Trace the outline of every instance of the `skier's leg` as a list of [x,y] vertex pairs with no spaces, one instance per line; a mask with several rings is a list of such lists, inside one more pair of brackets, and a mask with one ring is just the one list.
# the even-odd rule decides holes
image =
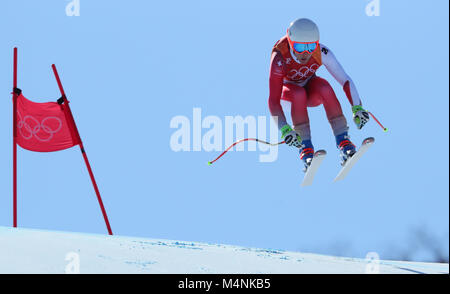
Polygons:
[[347,161],[348,157],[353,155],[355,151],[355,147],[349,139],[347,122],[345,117],[343,114],[341,106],[332,87],[326,80],[316,76],[314,76],[305,87],[308,94],[308,106],[316,106],[322,103],[324,107],[326,114],[336,139],[336,143],[341,152],[342,160]]
[[305,87],[307,91],[308,95],[308,107],[314,107],[323,104],[327,117],[332,129],[335,136],[336,136],[345,132],[348,131],[348,127],[346,119],[343,114],[341,106],[337,98],[333,89],[329,83],[324,79],[314,75]]
[[300,158],[304,161],[305,165],[305,170],[310,164],[314,154],[314,148],[311,141],[311,136],[310,129],[309,118],[307,110],[307,101],[308,99],[306,90],[302,87],[294,84],[285,84],[283,92],[283,99],[291,101],[291,115],[295,131],[299,134],[302,140],[300,150]]
[[293,124],[294,129],[300,136],[304,140],[310,140],[311,138],[309,123],[309,118],[307,110],[307,101],[308,99],[307,94],[304,88],[300,86],[293,84],[285,84],[283,88],[283,95],[282,99],[286,100],[291,102],[291,116]]

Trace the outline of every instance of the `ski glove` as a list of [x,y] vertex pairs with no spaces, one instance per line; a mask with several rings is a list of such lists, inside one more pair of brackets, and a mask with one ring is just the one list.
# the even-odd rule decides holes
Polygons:
[[370,117],[367,111],[363,109],[361,105],[354,105],[352,108],[353,115],[353,119],[358,129],[360,129],[368,122]]
[[281,128],[282,136],[282,137],[287,145],[292,146],[299,148],[301,147],[301,137],[288,125],[286,125]]

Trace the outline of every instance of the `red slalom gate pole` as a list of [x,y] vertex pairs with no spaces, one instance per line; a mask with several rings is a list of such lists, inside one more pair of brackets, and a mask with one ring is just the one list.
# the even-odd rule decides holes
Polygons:
[[14,48],[13,74],[13,93],[12,91],[13,99],[13,227],[17,228],[17,147],[16,140],[17,132],[16,128],[17,122],[17,94],[15,90],[17,87],[17,61],[18,57],[17,48]]
[[70,109],[69,102],[67,99],[55,65],[53,63],[52,68],[60,90],[66,108],[66,112],[71,123],[74,129],[75,136],[79,143],[80,149],[82,154],[89,173],[90,177],[92,183],[99,203],[109,235],[113,235],[111,227],[109,221],[102,199],[91,167],[88,159],[75,122],[72,113]]
[[82,143],[80,143],[80,148],[86,165],[96,194],[104,219],[108,232],[109,235],[113,235],[112,231],[103,202],[93,173],[88,159]]

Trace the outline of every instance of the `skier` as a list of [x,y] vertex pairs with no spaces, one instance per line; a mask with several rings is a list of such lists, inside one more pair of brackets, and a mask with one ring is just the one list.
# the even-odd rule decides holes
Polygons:
[[[327,117],[333,131],[340,154],[342,166],[356,151],[355,146],[349,139],[347,122],[342,112],[341,106],[330,84],[324,79],[314,74],[320,66],[324,65],[333,77],[341,84],[352,107],[353,119],[359,130],[369,121],[369,113],[362,108],[361,100],[353,82],[339,63],[330,49],[319,42],[319,31],[317,25],[311,20],[304,18],[300,18],[291,23],[285,36],[274,45],[271,56],[270,77],[270,94],[268,103],[272,117],[278,117],[278,126],[287,145],[299,148],[300,156],[305,165],[304,172],[310,165],[314,155],[314,149],[311,139],[310,126],[307,107],[315,107],[323,104],[326,112]],[[285,100],[291,102],[291,115],[293,126],[288,125],[280,101]]]

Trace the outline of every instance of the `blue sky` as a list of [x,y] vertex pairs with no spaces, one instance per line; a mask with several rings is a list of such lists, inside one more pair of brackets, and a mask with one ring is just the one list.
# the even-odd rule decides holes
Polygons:
[[[11,99],[13,46],[19,47],[19,84],[28,98],[38,102],[58,99],[59,92],[50,67],[53,62],[57,66],[115,233],[124,235],[218,243],[364,257],[367,252],[374,251],[387,258],[411,244],[411,229],[424,227],[448,248],[449,201],[448,128],[449,117],[448,2],[440,0],[424,6],[421,1],[380,1],[380,16],[368,17],[364,11],[369,0],[335,1],[167,1],[80,1],[80,16],[68,17],[65,12],[69,0],[49,1],[6,0],[1,3],[0,87],[4,95],[0,102],[1,168],[0,226],[12,225],[12,108]],[[280,146],[277,162],[259,163],[258,152],[232,152],[211,168],[205,164],[220,152],[172,152],[169,142],[174,130],[168,124],[175,115],[192,117],[193,107],[201,107],[203,116],[267,116],[269,58],[272,46],[284,33],[290,22],[299,17],[309,17],[319,25],[322,43],[330,47],[355,83],[366,108],[374,113],[390,130],[385,134],[373,120],[361,131],[350,125],[352,140],[357,143],[370,136],[376,137],[376,143],[344,182],[331,183],[339,169],[338,153],[322,106],[309,110],[315,147],[329,152],[312,187],[301,188],[302,172],[296,151],[286,146]],[[106,229],[85,166],[78,148],[43,155],[19,149],[19,227],[104,233]],[[350,124],[351,109],[342,89],[322,67],[317,73],[332,83]],[[414,259],[426,259],[430,256],[423,252],[414,255]]]

